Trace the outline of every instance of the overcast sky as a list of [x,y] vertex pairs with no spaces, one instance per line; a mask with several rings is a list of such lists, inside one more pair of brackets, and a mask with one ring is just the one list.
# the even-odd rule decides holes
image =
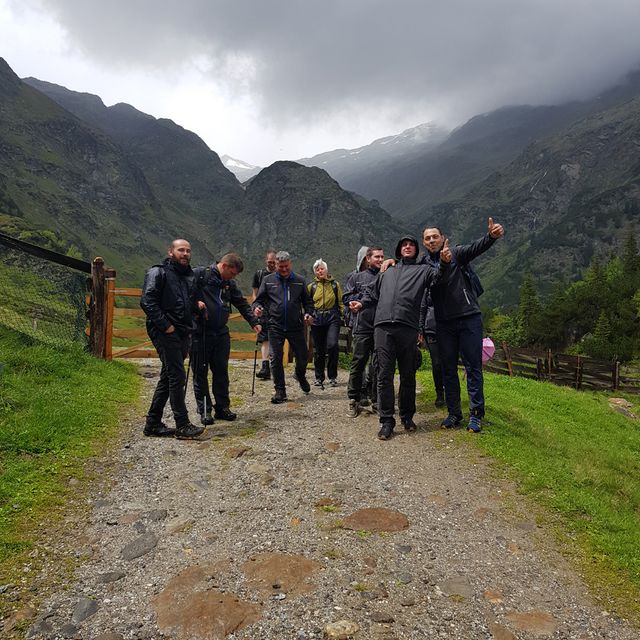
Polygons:
[[508,104],[543,104],[590,96],[640,65],[640,0],[109,0],[0,0],[0,53],[20,77],[30,76],[100,95],[107,105],[123,101],[157,117],[168,117],[199,134],[214,151],[264,166],[278,159],[295,159],[340,147],[352,148],[430,120],[452,128],[474,115]]

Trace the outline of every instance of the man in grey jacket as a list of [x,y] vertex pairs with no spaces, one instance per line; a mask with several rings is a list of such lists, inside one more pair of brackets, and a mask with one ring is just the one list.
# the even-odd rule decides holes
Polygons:
[[451,254],[446,241],[440,253],[440,261],[437,268],[430,265],[417,263],[418,243],[413,236],[403,236],[398,243],[395,252],[398,263],[396,267],[380,274],[361,300],[350,302],[350,307],[355,314],[367,307],[375,305],[374,333],[375,349],[378,365],[378,410],[380,421],[379,439],[387,440],[392,437],[395,426],[395,395],[393,381],[397,363],[400,377],[400,385],[398,405],[401,422],[407,431],[416,431],[416,426],[413,419],[416,410],[415,401],[416,389],[415,370],[415,357],[418,334],[421,303],[425,289],[436,283],[446,270]]

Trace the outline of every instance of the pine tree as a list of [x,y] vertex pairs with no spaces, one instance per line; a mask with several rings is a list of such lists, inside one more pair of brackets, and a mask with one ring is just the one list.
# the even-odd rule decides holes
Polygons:
[[541,321],[542,309],[532,274],[527,272],[524,277],[520,289],[520,299],[518,311],[522,329],[524,344],[531,345],[544,341],[540,331],[541,327]]

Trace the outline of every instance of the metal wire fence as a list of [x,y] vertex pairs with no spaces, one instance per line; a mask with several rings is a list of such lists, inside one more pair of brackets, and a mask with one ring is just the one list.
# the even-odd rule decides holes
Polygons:
[[88,344],[85,332],[87,324],[86,310],[87,278],[87,266],[89,271],[91,265],[0,234],[0,325],[50,344],[69,343]]

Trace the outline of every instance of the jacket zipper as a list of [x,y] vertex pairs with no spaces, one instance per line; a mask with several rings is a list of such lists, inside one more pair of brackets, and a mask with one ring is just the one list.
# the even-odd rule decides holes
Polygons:
[[463,288],[463,292],[465,297],[468,304],[471,305],[471,303],[467,294],[466,289]]

